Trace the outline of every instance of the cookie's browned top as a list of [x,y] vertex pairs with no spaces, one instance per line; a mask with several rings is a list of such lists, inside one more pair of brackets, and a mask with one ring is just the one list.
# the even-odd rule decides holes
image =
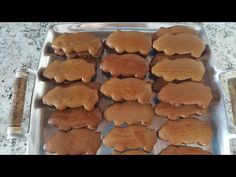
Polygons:
[[56,60],[48,65],[46,69],[44,69],[43,74],[43,76],[49,79],[56,79],[54,80],[58,83],[61,83],[67,80],[68,81],[74,81],[82,79],[82,81],[86,82],[90,82],[92,77],[95,75],[95,67],[93,63],[90,63],[82,59],[81,59],[75,58],[77,59],[69,59],[65,61]]
[[197,61],[189,58],[182,58],[174,60],[171,60],[167,58],[164,59],[156,64],[156,65],[152,67],[152,70],[151,70],[153,74],[159,77],[163,77],[165,81],[181,80],[185,80],[190,79],[194,81],[202,81],[205,71],[205,69],[203,64],[201,61]]
[[141,104],[137,102],[125,102],[123,103],[115,103],[107,108],[104,112],[104,118],[108,120],[109,121],[113,121],[115,125],[119,126],[123,124],[123,123],[127,123],[129,125],[136,124],[140,124],[148,126],[150,126],[154,117],[154,112],[151,104]]
[[77,33],[68,33],[62,34],[55,38],[52,43],[52,47],[55,49],[60,49],[64,51],[64,53],[68,54],[76,52],[78,53],[83,52],[89,52],[92,56],[96,57],[98,54],[102,46],[102,42],[100,38],[91,33],[83,32],[79,32]]
[[110,72],[112,76],[118,76],[120,75],[125,77],[130,76],[134,76],[138,78],[144,78],[144,77],[147,73],[149,70],[149,66],[148,61],[141,57],[141,56],[134,54],[125,54],[121,55],[111,54],[102,60],[100,67],[104,72]]
[[104,145],[108,146],[109,147],[114,148],[118,151],[122,152],[123,151],[127,149],[125,148],[131,149],[135,149],[143,147],[146,151],[150,152],[155,144],[156,144],[157,138],[156,132],[143,126],[137,125],[131,125],[133,126],[128,126],[124,128],[118,127],[114,127],[107,135],[103,140]]
[[48,123],[57,127],[62,130],[68,130],[77,128],[88,127],[88,128],[93,130],[97,129],[98,126],[102,118],[102,116],[99,108],[95,108],[94,110],[90,111],[88,111],[83,108],[76,108],[72,109],[67,109],[53,112],[53,113],[50,117],[49,116]]
[[167,121],[167,123],[162,126],[158,133],[159,137],[164,140],[169,142],[174,145],[191,144],[197,143],[201,145],[208,146],[211,142],[213,133],[210,124],[208,123],[195,118],[188,118],[184,119],[181,119],[173,121]]
[[75,108],[83,106],[87,110],[93,110],[94,107],[98,100],[98,97],[97,90],[91,88],[82,84],[71,84],[73,85],[65,86],[58,86],[48,91],[44,97],[43,98],[43,103],[48,105],[49,106],[55,106],[57,110],[62,110],[66,108],[67,107],[71,108]]
[[147,34],[142,32],[134,31],[114,31],[116,32],[112,32],[108,37],[106,41],[106,43],[110,48],[115,49],[117,53],[122,53],[126,52],[131,53],[137,53],[139,52],[144,55],[147,55],[151,49],[152,43],[151,37]]
[[187,81],[188,82],[183,82],[178,84],[170,83],[166,85],[162,88],[158,94],[158,98],[163,102],[169,103],[176,106],[183,105],[181,104],[188,105],[197,105],[204,108],[208,107],[213,97],[211,91],[210,87],[203,85],[205,84],[195,82]]
[[198,31],[193,29],[193,28],[185,26],[180,25],[176,25],[176,26],[167,27],[167,28],[165,27],[161,27],[156,33],[155,32],[153,36],[154,40],[163,35],[168,34],[175,34],[184,33],[196,35],[200,34],[198,32]]
[[142,104],[147,103],[148,103],[152,95],[152,93],[151,84],[139,79],[133,78],[128,78],[122,79],[116,78],[114,77],[107,81],[101,86],[100,90],[104,95],[112,97],[113,100],[118,101],[126,100],[129,101],[133,101],[138,100],[138,102]]
[[100,133],[96,132],[84,128],[82,129],[74,129],[70,131],[59,131],[54,134],[50,138],[46,143],[44,146],[44,148],[47,152],[51,153],[55,153],[59,155],[72,155],[89,154],[93,154],[95,155],[97,151],[101,144],[101,137]]
[[159,116],[163,117],[167,117],[169,119],[173,120],[177,119],[181,117],[182,118],[190,117],[194,115],[202,115],[207,113],[207,110],[203,108],[201,108],[196,105],[188,105],[174,106],[167,103],[158,103],[155,109],[155,113]]
[[181,146],[173,146],[171,145],[169,146],[165,149],[161,151],[160,155],[210,155],[211,153],[202,149],[197,147]]
[[150,65],[152,67],[159,62],[166,58],[173,60],[175,59],[184,58],[188,58],[197,60],[201,60],[199,58],[195,58],[193,57],[189,54],[184,54],[180,55],[178,54],[170,56],[166,55],[163,53],[157,53],[157,55],[151,60]]
[[153,48],[157,50],[158,51],[163,51],[166,55],[183,54],[191,54],[191,56],[196,57],[200,57],[202,53],[205,49],[205,45],[202,39],[195,35],[182,33],[180,34],[174,35],[168,34],[161,36],[156,40],[153,43]]

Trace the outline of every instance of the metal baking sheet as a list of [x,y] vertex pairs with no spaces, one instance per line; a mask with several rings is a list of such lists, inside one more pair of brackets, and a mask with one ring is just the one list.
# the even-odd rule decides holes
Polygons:
[[[31,107],[30,126],[29,132],[27,135],[28,141],[27,150],[27,154],[46,154],[43,148],[44,143],[57,129],[47,124],[47,120],[50,115],[55,109],[43,105],[41,99],[47,91],[55,86],[50,82],[46,82],[40,75],[41,71],[51,62],[57,58],[50,53],[49,47],[54,38],[61,33],[72,33],[82,31],[88,31],[93,33],[105,40],[108,35],[115,30],[136,31],[140,31],[152,34],[157,31],[160,27],[168,27],[178,24],[176,23],[76,23],[74,24],[67,24],[55,25],[50,28],[45,39],[39,64],[38,69],[35,73],[36,75],[34,88]],[[212,53],[209,41],[205,30],[202,26],[196,25],[185,25],[192,27],[200,32],[200,36],[205,42],[207,46],[207,54],[203,57],[207,57],[204,63],[206,71],[203,82],[211,87],[213,94],[213,100],[209,108],[209,113],[205,116],[198,116],[198,118],[211,123],[214,134],[213,140],[211,145],[202,148],[210,151],[214,154],[230,154],[230,138],[232,137],[227,130],[226,117],[222,93],[222,89],[220,86],[219,75],[222,71],[215,67],[214,63],[215,59]],[[97,131],[101,132],[103,137],[114,127],[113,123],[110,123],[103,119]],[[158,139],[153,151],[149,154],[157,154],[169,144],[159,139]],[[157,130],[165,123],[167,119],[158,117],[156,116],[150,128]],[[113,102],[109,99],[103,97],[98,104],[102,111]],[[95,80],[97,82],[103,83],[108,77],[99,70],[97,65],[97,72]],[[96,154],[111,154],[112,149],[102,145]],[[146,57],[149,62],[154,56],[155,52],[153,51]],[[156,104],[156,95],[153,91],[153,97],[151,102],[153,106]],[[153,82],[152,77],[151,79],[148,74],[145,80],[148,81]],[[105,50],[101,58],[105,57],[108,54]],[[198,146],[197,144],[193,144],[190,146]]]

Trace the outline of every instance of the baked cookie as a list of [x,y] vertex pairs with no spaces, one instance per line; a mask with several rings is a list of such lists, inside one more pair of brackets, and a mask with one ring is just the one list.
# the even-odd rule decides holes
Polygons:
[[91,33],[83,32],[80,32],[76,33],[68,33],[62,34],[58,36],[53,40],[52,44],[52,48],[53,48],[55,53],[61,56],[65,55],[69,58],[80,57],[98,57],[100,54],[102,50],[102,40],[98,37]]
[[152,67],[158,63],[159,62],[166,58],[170,59],[171,60],[179,59],[181,58],[185,58],[194,59],[198,61],[201,59],[199,58],[192,57],[190,54],[183,54],[181,55],[177,54],[170,56],[166,55],[163,53],[157,53],[153,59],[152,59],[150,63],[150,67]]
[[188,58],[184,58],[173,60],[171,60],[167,58],[164,59],[156,64],[156,65],[152,67],[151,72],[155,75],[159,77],[163,77],[165,81],[181,80],[185,80],[190,79],[194,81],[202,81],[205,71],[205,70],[204,66],[202,62],[193,60]]
[[203,85],[205,84],[195,82],[187,81],[188,82],[183,82],[178,84],[172,83],[167,84],[163,87],[162,88],[158,94],[158,99],[163,102],[169,103],[172,105],[178,106],[183,105],[198,105],[199,107],[206,108],[208,107],[213,97],[211,91],[210,87]]
[[184,118],[191,117],[195,115],[203,115],[207,113],[207,110],[203,108],[201,108],[196,105],[188,105],[174,106],[167,103],[158,103],[155,109],[155,113],[159,116],[162,117],[166,117],[171,120],[175,120],[179,118]]
[[112,155],[148,155],[148,153],[142,150],[129,150],[122,152],[114,151],[113,150]]
[[50,124],[57,127],[61,130],[67,131],[71,129],[82,128],[87,127],[87,128],[92,130],[96,130],[100,122],[101,122],[102,116],[100,111],[99,108],[96,108],[91,111],[88,111],[83,108],[75,108],[73,109],[68,109],[56,111],[52,113],[48,120],[48,124]]
[[122,152],[128,149],[134,149],[143,148],[145,151],[150,152],[153,148],[157,141],[157,136],[155,131],[139,125],[131,125],[133,126],[128,126],[124,128],[119,127],[115,127],[105,136],[103,140],[103,144],[120,152]]
[[85,128],[83,129],[74,129],[70,131],[59,131],[52,135],[49,139],[44,146],[44,148],[47,152],[51,153],[55,153],[59,155],[79,155],[83,154],[90,155],[96,155],[96,153],[98,149],[101,145],[101,135],[99,132],[95,132]]
[[174,35],[176,34],[185,33],[195,35],[197,35],[198,37],[199,33],[199,32],[190,27],[181,25],[175,25],[177,26],[165,27],[161,27],[157,32],[153,34],[153,40],[156,40],[157,38],[166,34],[170,34]]
[[101,86],[100,91],[106,96],[110,97],[115,101],[120,101],[124,100],[129,101],[134,101],[138,100],[139,103],[143,104],[148,103],[152,95],[151,84],[139,79],[133,78],[129,78],[121,79],[114,77],[107,81]]
[[174,145],[191,144],[198,143],[199,145],[206,146],[210,144],[212,140],[213,133],[210,124],[208,123],[195,118],[189,118],[185,119],[180,119],[173,121],[167,121],[160,129],[158,133],[159,136],[162,140],[167,141]]
[[149,66],[148,61],[141,57],[141,56],[134,54],[122,54],[124,55],[110,54],[112,55],[108,55],[107,57],[103,59],[100,65],[100,67],[104,72],[108,72],[113,76],[117,77],[118,76],[129,77],[133,76],[137,78],[144,78],[147,73],[149,70]]
[[205,45],[202,39],[195,35],[183,33],[175,35],[168,34],[161,36],[156,40],[153,43],[153,48],[161,52],[163,51],[166,55],[183,54],[191,54],[191,56],[196,57],[200,57],[202,53],[205,49]]
[[70,83],[66,82],[62,84],[60,84],[60,86],[66,87],[74,85],[83,85],[89,87],[89,88],[97,90],[97,91],[99,98],[99,100],[102,96],[102,94],[100,92],[101,83],[95,82],[86,82],[88,83],[84,82],[79,81],[79,82]]
[[161,151],[160,155],[211,155],[211,153],[202,149],[197,147],[181,146],[175,146],[171,145],[169,146],[165,149]]
[[48,65],[43,71],[43,76],[46,78],[50,79],[54,79],[57,83],[61,83],[65,81],[74,81],[81,80],[81,78],[83,82],[90,82],[92,78],[95,74],[95,67],[93,63],[90,63],[82,59],[75,58],[77,59],[69,59],[65,61],[56,60]]
[[116,126],[121,126],[122,124],[127,123],[128,125],[139,124],[146,126],[150,126],[155,115],[151,104],[141,104],[137,102],[125,102],[123,103],[115,103],[107,108],[104,112],[103,114],[104,118],[108,120],[109,121],[113,121]]
[[132,53],[140,53],[144,55],[148,55],[148,54],[151,49],[152,45],[152,41],[151,36],[145,33],[136,31],[119,31],[119,30],[111,33],[106,40],[106,43],[109,48],[116,49],[114,50],[118,53],[125,53],[123,52]]
[[61,86],[57,86],[54,88],[50,90],[44,95],[42,100],[44,104],[48,105],[49,106],[55,106],[57,110],[62,110],[67,108],[77,108],[83,106],[84,106],[85,109],[89,111],[93,110],[94,107],[98,100],[98,95],[97,90],[91,88],[82,84],[71,84],[73,85]]

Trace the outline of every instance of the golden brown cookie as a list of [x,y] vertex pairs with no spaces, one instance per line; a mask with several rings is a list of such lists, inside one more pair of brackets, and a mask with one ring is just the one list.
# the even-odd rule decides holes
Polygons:
[[161,36],[156,40],[153,43],[153,48],[160,52],[163,51],[166,55],[183,54],[191,54],[191,56],[196,57],[200,57],[202,53],[205,49],[205,45],[202,39],[195,35],[182,33],[180,34],[174,35],[168,34]]
[[211,155],[211,153],[202,149],[197,147],[181,146],[175,146],[171,145],[169,146],[165,149],[161,151],[160,155]]
[[99,100],[102,96],[102,94],[100,92],[101,83],[95,82],[87,82],[87,83],[79,81],[79,82],[70,83],[66,82],[60,85],[61,86],[66,87],[74,85],[83,85],[89,87],[89,88],[97,90],[97,91],[99,98]]
[[191,117],[195,115],[202,115],[207,113],[207,110],[203,108],[201,108],[196,105],[188,105],[174,106],[167,103],[158,103],[155,109],[155,112],[158,116],[162,117],[166,117],[171,120],[174,120],[180,118],[184,118]]
[[82,59],[81,59],[75,58],[77,59],[69,59],[65,61],[56,60],[48,65],[47,68],[44,69],[43,74],[44,77],[50,79],[54,79],[57,83],[61,83],[65,81],[74,81],[81,80],[81,78],[83,82],[90,82],[92,78],[95,74],[95,67],[93,63],[90,63]]
[[204,108],[208,107],[213,97],[211,91],[210,87],[203,85],[205,84],[195,82],[187,81],[188,82],[183,82],[178,84],[170,83],[163,87],[162,88],[158,94],[158,99],[163,102],[169,103],[172,105],[179,106],[183,104],[184,105],[197,105],[200,107]]
[[122,152],[126,150],[127,149],[132,149],[143,148],[145,151],[150,152],[153,148],[157,141],[157,136],[155,131],[139,125],[131,125],[133,126],[128,126],[124,128],[118,127],[114,127],[107,135],[103,140],[103,144],[120,152]]
[[155,115],[151,104],[141,104],[137,102],[126,102],[122,103],[115,103],[107,108],[104,112],[103,114],[104,118],[108,120],[109,121],[113,121],[116,126],[120,126],[125,123],[126,123],[129,125],[136,124],[140,124],[146,126],[150,126]]
[[98,37],[91,33],[83,32],[80,32],[76,33],[68,33],[62,34],[58,36],[53,40],[52,45],[53,50],[54,48],[55,53],[61,56],[65,55],[69,58],[73,58],[77,56],[82,57],[86,56],[86,57],[90,56],[94,57],[98,57],[100,55],[102,48],[102,40]]
[[122,54],[124,55],[111,54],[102,60],[100,67],[104,72],[108,72],[113,76],[117,77],[118,76],[128,77],[133,76],[137,78],[144,78],[147,73],[149,70],[149,66],[148,61],[141,57],[141,56],[134,54]]
[[74,129],[70,131],[59,131],[52,135],[46,143],[45,142],[44,148],[47,152],[51,153],[55,153],[59,155],[80,155],[84,154],[89,155],[96,155],[96,153],[98,149],[101,145],[101,135],[99,132],[95,132],[85,128],[83,129]]
[[159,137],[165,141],[169,141],[170,143],[174,145],[191,144],[197,143],[200,145],[206,146],[210,144],[212,140],[213,133],[210,124],[208,123],[195,118],[188,118],[186,119],[180,119],[173,121],[167,121],[160,129],[158,133]]
[[48,91],[44,96],[42,100],[44,104],[48,105],[49,106],[55,106],[57,110],[62,110],[68,107],[71,108],[77,108],[83,106],[84,106],[85,109],[89,111],[93,109],[98,100],[98,95],[97,90],[91,88],[82,84],[71,84],[73,85],[62,86],[58,86]]
[[175,25],[177,26],[165,27],[161,27],[155,34],[154,32],[153,39],[155,40],[159,37],[166,34],[171,34],[173,35],[183,33],[191,34],[196,35],[198,36],[199,34],[199,32],[190,27],[181,25]]
[[102,117],[101,113],[99,109],[100,108],[96,108],[91,111],[88,111],[83,108],[76,108],[72,109],[68,109],[56,111],[50,116],[47,123],[57,127],[61,130],[67,131],[71,129],[82,128],[86,127],[92,130],[98,129],[97,128],[98,126],[101,121]]
[[113,49],[118,53],[125,53],[123,52],[132,53],[140,53],[144,55],[148,55],[148,54],[151,49],[152,45],[152,41],[151,36],[145,33],[136,31],[114,31],[116,32],[112,32],[108,37],[106,41],[107,46]]
[[112,98],[115,101],[120,101],[124,100],[129,101],[134,101],[138,100],[139,103],[143,104],[148,103],[152,95],[151,84],[139,79],[133,78],[120,79],[114,77],[107,81],[101,86],[100,91],[105,95]]
[[202,62],[193,60],[188,58],[184,58],[173,60],[171,60],[167,58],[164,59],[156,64],[156,65],[152,67],[151,72],[155,75],[159,77],[163,77],[165,81],[181,80],[185,80],[190,79],[194,81],[202,81],[205,71],[205,70],[204,66]]
[[185,58],[194,59],[199,61],[201,59],[199,58],[195,58],[193,57],[189,54],[184,54],[182,55],[176,54],[172,56],[165,55],[164,53],[157,53],[157,55],[152,59],[150,63],[150,67],[152,67],[158,63],[159,62],[166,58],[170,59],[171,60],[179,59],[181,58]]
[[114,151],[113,150],[112,155],[148,155],[148,153],[142,150],[129,150],[122,152]]

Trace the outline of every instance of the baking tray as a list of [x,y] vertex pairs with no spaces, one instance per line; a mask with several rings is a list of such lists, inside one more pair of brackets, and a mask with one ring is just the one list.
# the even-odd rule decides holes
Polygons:
[[[183,25],[191,27],[200,32],[200,37],[205,41],[207,48],[207,52],[204,56],[205,59],[203,61],[206,71],[204,78],[204,84],[210,86],[213,93],[213,99],[210,105],[208,114],[204,116],[195,116],[200,119],[209,122],[212,126],[214,135],[211,145],[202,148],[210,151],[214,154],[230,154],[232,150],[230,148],[230,140],[236,136],[227,129],[227,124],[226,113],[224,105],[224,99],[223,89],[221,86],[220,74],[224,71],[222,71],[214,65],[215,59],[212,53],[211,48],[206,31],[202,26],[197,24],[191,25],[176,23],[79,23],[67,24],[52,25],[49,29],[44,42],[38,68],[37,71],[32,71],[26,70],[36,75],[31,105],[30,126],[29,131],[27,134],[27,154],[46,154],[43,148],[44,143],[57,129],[47,124],[47,120],[50,115],[55,109],[43,105],[41,100],[47,91],[55,86],[50,82],[46,82],[41,76],[41,71],[57,57],[51,53],[50,44],[56,36],[62,33],[91,32],[105,40],[108,35],[115,30],[134,31],[139,31],[149,33],[151,34],[155,32],[161,27],[169,27],[175,25]],[[113,123],[110,123],[103,119],[97,131],[100,131],[103,137],[114,127]],[[158,138],[157,142],[153,150],[150,154],[157,154],[169,144],[163,141]],[[157,130],[165,123],[167,119],[156,116],[150,128]],[[93,80],[102,83],[109,77],[101,72],[98,64],[96,78]],[[108,105],[112,104],[112,100],[103,97],[98,104],[103,111]],[[97,152],[98,155],[105,154],[111,154],[112,149],[102,145]],[[150,103],[154,106],[157,102],[155,93],[154,92]],[[146,58],[149,62],[154,56],[156,52],[152,51]],[[145,79],[147,81],[153,82],[151,76],[147,75]],[[101,59],[108,54],[105,49],[102,55]],[[199,146],[196,144],[192,144],[189,146]]]

